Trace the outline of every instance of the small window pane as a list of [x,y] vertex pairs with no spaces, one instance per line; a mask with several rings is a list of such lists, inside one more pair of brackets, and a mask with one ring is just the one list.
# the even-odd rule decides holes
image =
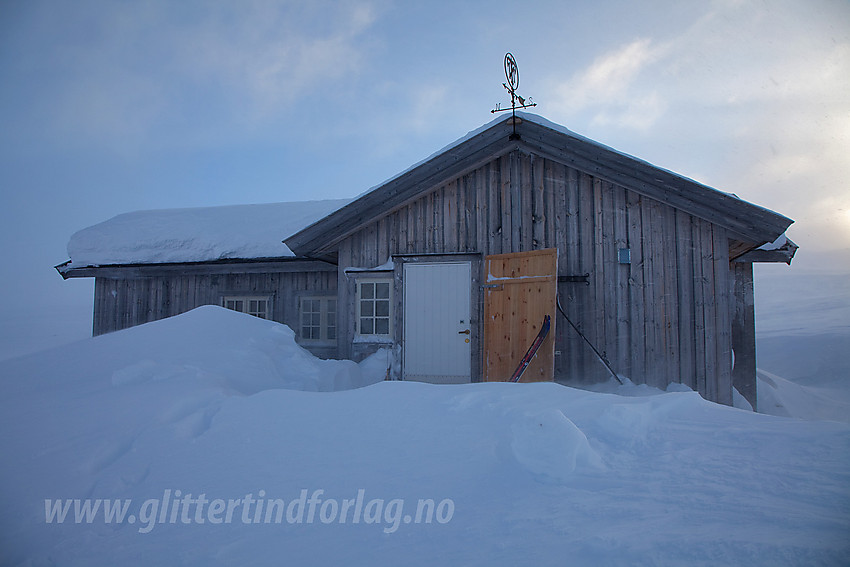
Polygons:
[[385,318],[379,318],[375,320],[375,334],[384,335],[389,334],[389,319]]
[[389,301],[376,301],[375,306],[375,316],[381,316],[385,317],[389,315]]
[[373,299],[375,296],[375,284],[371,283],[362,283],[361,286],[361,299]]
[[369,318],[360,318],[360,334],[374,334],[374,328],[373,324],[374,320]]
[[379,299],[389,299],[389,283],[376,283],[376,297]]
[[360,315],[364,317],[370,317],[374,315],[374,305],[373,301],[361,301],[361,310]]

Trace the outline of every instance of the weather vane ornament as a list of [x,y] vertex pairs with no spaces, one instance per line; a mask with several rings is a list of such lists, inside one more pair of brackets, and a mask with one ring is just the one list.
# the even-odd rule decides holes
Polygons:
[[[511,94],[511,108],[513,120],[513,133],[510,139],[516,139],[520,137],[516,132],[516,119],[515,112],[517,108],[523,109],[536,106],[531,97],[528,98],[528,102],[516,92],[519,86],[519,70],[515,59],[510,52],[505,55],[504,64],[505,74],[507,82],[503,83],[504,88]],[[493,113],[507,111],[507,108],[501,108],[500,103],[497,103],[496,108],[490,111]]]

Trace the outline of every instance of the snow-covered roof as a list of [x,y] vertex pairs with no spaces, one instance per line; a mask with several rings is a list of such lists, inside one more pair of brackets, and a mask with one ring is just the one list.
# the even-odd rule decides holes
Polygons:
[[198,262],[226,259],[246,259],[295,257],[294,253],[281,241],[349,203],[351,199],[329,200],[141,211],[121,214],[106,221],[79,231],[72,236],[67,247],[71,261],[63,269],[110,265]]

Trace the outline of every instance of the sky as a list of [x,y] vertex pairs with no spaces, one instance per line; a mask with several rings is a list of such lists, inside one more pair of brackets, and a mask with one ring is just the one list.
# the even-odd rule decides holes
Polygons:
[[488,121],[495,105],[510,103],[502,84],[504,54],[511,51],[520,66],[520,94],[539,103],[533,111],[582,135],[783,214],[796,221],[787,234],[802,247],[792,269],[850,269],[850,1],[740,1],[452,2],[334,1],[147,2],[0,0],[0,238],[4,244],[0,283],[0,341],[13,341],[28,333],[49,335],[54,342],[90,333],[92,280],[62,280],[52,267],[67,259],[66,242],[74,232],[126,211],[352,197],[385,180]]

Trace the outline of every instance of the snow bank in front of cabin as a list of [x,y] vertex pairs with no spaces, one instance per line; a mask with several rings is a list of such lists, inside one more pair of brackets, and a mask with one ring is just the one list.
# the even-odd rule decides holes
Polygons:
[[73,267],[123,264],[193,262],[232,259],[292,257],[293,253],[282,241],[348,203],[348,199],[193,208],[154,210],[125,213],[93,226],[83,229],[72,235],[67,248]]
[[[279,565],[386,564],[423,565],[588,565],[847,564],[850,557],[850,425],[765,416],[713,404],[688,391],[663,392],[629,384],[621,388],[627,395],[584,391],[553,384],[488,383],[447,386],[385,381],[386,351],[362,363],[316,360],[296,345],[288,327],[208,306],[184,315],[0,363],[0,551],[3,564],[60,565]],[[106,522],[102,511],[76,524],[73,505],[126,501],[125,519]],[[57,499],[70,499],[66,522],[47,521],[46,509],[56,511]],[[223,511],[213,514],[214,501],[231,508],[230,522]]]

